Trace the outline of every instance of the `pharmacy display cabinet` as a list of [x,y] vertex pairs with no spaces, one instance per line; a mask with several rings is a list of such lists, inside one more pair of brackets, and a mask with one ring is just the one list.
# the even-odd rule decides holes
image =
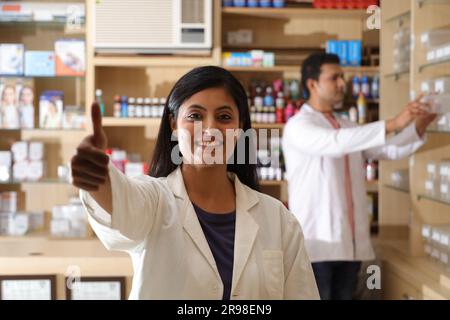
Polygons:
[[[448,199],[448,187],[447,162],[450,156],[449,111],[443,102],[439,121],[428,130],[426,144],[414,155],[408,159],[381,163],[380,192],[380,210],[379,215],[380,233],[377,242],[377,248],[383,260],[383,293],[386,299],[449,299],[450,287],[448,232],[450,221],[450,203]],[[441,48],[450,47],[449,27],[450,1],[430,1],[403,0],[399,1],[381,1],[382,14],[381,45],[382,49],[381,66],[381,117],[385,119],[395,115],[411,99],[415,97],[421,92],[438,91],[436,99],[445,99],[448,89],[450,70],[450,50],[447,55]]]

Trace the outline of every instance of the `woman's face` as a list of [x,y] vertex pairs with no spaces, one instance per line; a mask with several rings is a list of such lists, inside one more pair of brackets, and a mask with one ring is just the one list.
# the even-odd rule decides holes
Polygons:
[[33,99],[34,99],[32,90],[29,88],[24,88],[21,93],[20,102],[21,104],[26,105],[33,105]]
[[3,95],[3,103],[6,105],[15,105],[15,91],[12,87],[8,86],[4,88]]
[[227,92],[224,88],[211,88],[196,93],[184,102],[179,109],[176,121],[172,121],[172,128],[178,138],[179,147],[183,157],[183,163],[204,166],[221,164],[225,164],[233,153],[237,138],[233,133],[240,127],[239,122],[239,112],[234,100]]

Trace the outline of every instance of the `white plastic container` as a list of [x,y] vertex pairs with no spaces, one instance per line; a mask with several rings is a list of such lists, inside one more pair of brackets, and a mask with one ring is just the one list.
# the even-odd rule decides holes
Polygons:
[[450,42],[450,30],[446,29],[442,29],[444,30],[432,30],[424,32],[421,35],[421,42],[422,46],[427,47],[427,48],[440,46]]
[[449,95],[450,93],[450,77],[445,77],[437,79],[434,82],[434,91],[439,94]]
[[425,103],[429,103],[431,105],[431,109],[430,112],[440,114],[445,114],[450,112],[450,94],[428,94],[423,97],[421,101]]

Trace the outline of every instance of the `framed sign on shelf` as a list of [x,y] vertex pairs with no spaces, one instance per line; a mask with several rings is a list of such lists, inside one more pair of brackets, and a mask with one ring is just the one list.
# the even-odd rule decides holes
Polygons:
[[125,300],[125,277],[81,277],[79,281],[69,282],[72,279],[66,278],[66,299],[69,300]]
[[0,300],[56,300],[56,275],[0,275]]

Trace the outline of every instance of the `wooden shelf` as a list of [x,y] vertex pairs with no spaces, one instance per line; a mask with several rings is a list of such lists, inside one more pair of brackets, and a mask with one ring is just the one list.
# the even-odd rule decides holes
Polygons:
[[260,180],[260,186],[278,186],[280,187],[286,184],[287,182],[284,180],[280,181],[274,180]]
[[399,77],[405,76],[410,74],[410,71],[408,70],[404,70],[406,71],[401,71],[389,73],[384,75],[385,78],[395,78],[393,79],[398,80],[401,78]]
[[419,66],[419,72],[421,72],[425,70],[433,67],[437,67],[442,65],[445,64],[450,63],[450,57],[448,57],[444,59],[443,60],[426,63]]
[[[263,67],[242,67],[222,66],[232,72],[296,72],[300,73],[301,65],[295,66],[285,66]],[[358,67],[343,67],[344,72],[349,73],[379,73],[379,66],[360,66]]]
[[450,200],[447,200],[437,197],[428,196],[428,195],[419,194],[417,197],[418,200],[425,200],[434,202],[449,206],[450,206]]
[[401,188],[396,186],[390,185],[385,184],[384,186],[383,184],[383,187],[397,191],[402,192],[408,194],[410,193],[410,190],[409,189]]
[[438,4],[447,5],[449,4],[448,0],[417,0],[417,1],[419,8],[420,8],[425,5],[429,5]]
[[29,184],[62,184],[69,185],[69,182],[61,180],[54,178],[56,179],[47,178],[42,179],[37,181],[12,181],[0,182],[0,185],[10,185]]
[[105,127],[132,127],[141,126],[145,127],[148,126],[155,127],[159,127],[161,122],[161,118],[122,118],[108,117],[104,117],[102,120],[102,125]]
[[226,69],[232,72],[296,72],[300,73],[300,66],[284,66],[264,67],[229,67],[225,66]]
[[285,124],[283,123],[252,123],[252,128],[257,129],[280,129],[280,130],[284,129]]
[[208,56],[204,57],[180,56],[96,56],[93,60],[94,66],[103,67],[152,67],[175,68],[173,67],[190,68],[206,65],[214,65],[216,64],[213,58]]
[[366,186],[367,192],[371,193],[375,193],[379,191],[378,190],[379,185],[378,180],[376,181],[366,181]]
[[230,7],[226,7],[221,10],[224,15],[241,15],[259,17],[277,19],[291,19],[319,17],[325,19],[335,18],[358,19],[363,19],[369,16],[368,15],[365,10],[361,10],[349,9],[345,10],[339,9],[327,9],[305,8],[250,8]]

